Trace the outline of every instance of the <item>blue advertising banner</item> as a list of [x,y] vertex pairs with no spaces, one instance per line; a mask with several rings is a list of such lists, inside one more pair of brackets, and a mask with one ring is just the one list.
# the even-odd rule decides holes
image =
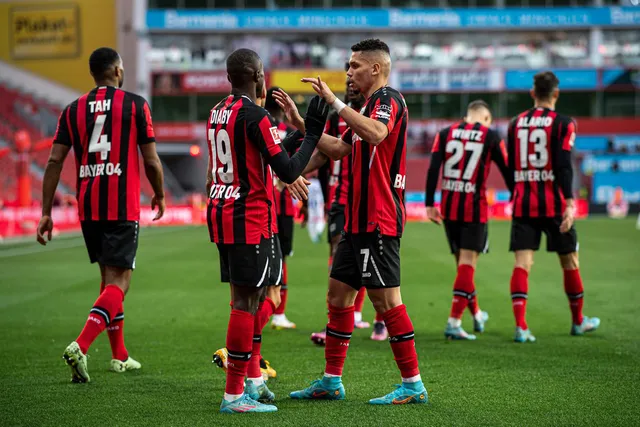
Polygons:
[[398,87],[398,90],[408,92],[414,91],[418,92],[431,91],[459,91],[463,90],[494,91],[503,90],[504,73],[501,69],[485,70],[435,70],[423,69],[421,70],[403,70],[392,74],[391,84]]
[[213,30],[226,31],[243,30],[268,31],[291,30],[325,30],[354,31],[365,29],[443,30],[452,29],[484,29],[488,30],[546,28],[553,29],[576,28],[592,26],[613,27],[632,27],[640,25],[640,8],[624,7],[586,7],[582,8],[538,8],[476,9],[472,10],[460,9],[339,9],[326,10],[320,9],[296,10],[292,9],[270,10],[194,10],[152,9],[147,11],[147,27],[151,30],[179,30],[194,31]]
[[[559,79],[561,89],[586,90],[595,90],[598,86],[598,73],[596,69],[554,69],[553,71]],[[528,90],[532,88],[534,75],[542,70],[508,70],[505,74],[505,88],[508,90]]]
[[612,200],[616,188],[619,187],[623,190],[623,198],[630,203],[636,203],[640,202],[640,173],[608,172],[601,172],[594,175],[593,180],[593,184],[592,201],[596,203],[607,203]]
[[640,154],[607,154],[602,155],[594,155],[585,157],[582,163],[582,171],[586,174],[596,174],[606,172],[614,172],[631,173],[635,174],[636,179],[640,180]]

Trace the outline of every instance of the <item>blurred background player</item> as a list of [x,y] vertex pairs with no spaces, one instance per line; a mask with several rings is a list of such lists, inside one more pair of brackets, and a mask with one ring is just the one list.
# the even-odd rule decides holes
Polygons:
[[50,241],[54,224],[51,217],[54,195],[59,182],[64,160],[73,146],[76,160],[78,213],[84,238],[91,263],[99,263],[101,278],[100,293],[78,338],[66,348],[63,357],[71,369],[73,382],[90,382],[87,366],[87,350],[101,332],[107,329],[112,352],[111,371],[118,372],[140,369],[142,365],[129,356],[124,343],[124,317],[123,300],[129,289],[137,251],[140,213],[139,148],[143,156],[146,175],[155,193],[151,202],[152,209],[159,208],[154,220],[163,217],[165,208],[162,167],[156,151],[155,139],[150,111],[146,100],[138,95],[121,90],[124,79],[123,63],[118,53],[109,47],[96,49],[90,56],[89,65],[96,87],[67,106],[60,116],[43,181],[43,202],[42,217],[37,229],[37,241],[46,246],[45,233]]
[[[478,306],[474,277],[478,256],[488,251],[488,205],[486,195],[486,182],[490,172],[492,161],[496,163],[509,189],[512,189],[512,175],[508,174],[506,148],[502,139],[497,132],[489,128],[492,122],[492,115],[488,104],[480,99],[469,103],[464,120],[443,129],[436,135],[432,151],[431,161],[427,176],[426,193],[427,218],[439,225],[444,218],[445,230],[451,251],[456,260],[457,272],[453,287],[453,300],[450,314],[445,331],[445,337],[452,339],[474,340],[477,336],[468,333],[461,327],[461,319],[467,306],[473,317],[474,332],[483,332],[489,315]],[[434,206],[436,189],[441,167],[443,163],[442,182],[441,210]]]
[[412,323],[402,302],[400,290],[400,241],[406,218],[404,199],[404,185],[406,170],[406,128],[408,121],[408,113],[405,101],[400,93],[387,85],[391,67],[390,51],[387,45],[379,39],[368,39],[353,45],[348,75],[349,85],[367,97],[367,102],[361,113],[347,106],[336,97],[320,77],[303,79],[335,109],[349,127],[340,138],[323,135],[317,147],[335,161],[351,154],[352,183],[349,192],[345,231],[335,255],[328,291],[329,319],[325,349],[325,375],[306,389],[289,393],[293,399],[322,399],[341,400],[346,397],[341,378],[350,340],[354,327],[354,303],[359,289],[365,286],[376,310],[383,315],[390,337],[391,347],[402,378],[402,384],[389,394],[368,402],[377,405],[419,403],[427,403],[427,392],[420,377]]
[[[306,134],[298,152],[290,158],[282,146],[277,125],[266,110],[256,104],[257,93],[262,93],[265,82],[262,61],[254,51],[247,49],[238,49],[227,58],[228,78],[232,86],[231,94],[216,105],[211,111],[208,122],[209,163],[207,182],[209,193],[207,220],[211,242],[216,242],[220,257],[221,281],[231,283],[233,305],[227,330],[226,346],[228,353],[225,392],[220,409],[221,413],[277,412],[276,406],[263,404],[251,397],[257,395],[258,399],[272,401],[275,397],[264,382],[261,374],[250,361],[253,352],[259,353],[261,344],[261,332],[268,319],[263,310],[269,309],[263,301],[274,249],[271,212],[273,181],[266,168],[268,163],[283,182],[293,182],[300,174],[308,162],[324,128],[328,111],[326,104],[317,97],[310,103],[305,122]],[[251,365],[253,366],[246,390],[244,381]]]
[[515,341],[522,343],[536,340],[529,329],[526,320],[526,307],[528,295],[528,275],[532,265],[534,252],[539,249],[542,232],[547,236],[547,251],[558,254],[564,277],[564,286],[572,314],[571,335],[579,335],[596,330],[600,323],[600,318],[582,316],[584,290],[579,270],[577,234],[573,223],[576,207],[572,191],[573,169],[571,161],[571,152],[576,136],[576,125],[573,120],[556,112],[555,108],[559,95],[559,81],[553,72],[547,71],[535,75],[531,94],[535,106],[513,118],[508,128],[508,160],[510,172],[514,176],[513,210],[510,250],[515,252],[515,265],[510,283],[513,310],[516,322]]
[[[280,304],[278,305],[272,318],[271,326],[275,329],[291,329],[296,327],[295,323],[291,322],[287,317],[285,312],[288,298],[288,287],[287,258],[293,254],[294,219],[295,215],[295,208],[294,201],[285,185],[280,184],[276,186],[275,199],[275,205],[277,218],[278,236],[279,243],[282,250],[282,277],[280,287]],[[282,140],[290,133],[295,130],[286,123],[284,112],[277,103],[273,95],[279,88],[273,87],[267,91],[264,108],[266,109],[276,122],[278,131]],[[287,152],[291,156],[295,152],[295,148],[290,147],[291,151]]]

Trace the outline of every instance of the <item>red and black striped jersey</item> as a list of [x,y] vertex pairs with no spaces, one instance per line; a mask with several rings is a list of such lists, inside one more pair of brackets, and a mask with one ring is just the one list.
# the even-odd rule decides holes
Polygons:
[[498,166],[508,187],[512,188],[510,177],[507,167],[507,154],[504,142],[497,132],[478,123],[469,123],[462,121],[439,131],[436,135],[433,146],[431,162],[427,176],[426,206],[434,206],[434,195],[438,180],[438,176],[442,165],[441,200],[441,211],[444,218],[454,221],[461,221],[471,223],[486,223],[488,218],[488,207],[486,195],[486,183],[490,170],[492,160]]
[[213,178],[210,190],[207,216],[210,232],[210,237],[213,242],[225,244],[258,244],[262,237],[268,238],[273,230],[271,225],[276,219],[272,217],[273,191],[273,179],[270,175],[267,162],[283,151],[277,125],[266,111],[246,96],[230,95],[212,109],[207,124],[207,138],[209,149],[209,168]]
[[276,185],[277,180],[274,175],[273,171],[270,165],[267,165],[267,177],[266,181],[268,185],[269,181],[272,185],[272,190],[270,193],[270,218],[272,219],[271,224],[271,232],[274,234],[278,234],[278,223],[275,219],[277,214],[276,211],[276,200],[278,191]]
[[345,230],[350,233],[374,232],[378,228],[383,235],[401,237],[406,220],[405,201],[404,203],[406,176],[406,145],[408,118],[408,110],[404,99],[398,91],[386,86],[379,89],[370,96],[360,113],[384,124],[388,130],[388,135],[379,145],[375,146],[364,141],[349,127],[342,136],[342,140],[352,146],[351,161],[351,180],[348,191],[348,205],[346,211],[346,223]]
[[76,159],[78,212],[80,220],[102,221],[106,220],[121,221],[138,221],[140,217],[140,178],[138,145],[156,142],[148,103],[141,96],[113,87],[96,87],[67,106],[60,115],[53,143],[62,144],[73,147]]
[[[344,207],[348,204],[348,197],[350,173],[351,155],[339,160],[329,160],[328,202],[328,204]],[[347,125],[343,118],[334,112],[329,118],[325,127],[324,133],[339,138],[347,130]]]
[[571,182],[572,178],[571,151],[576,135],[576,125],[572,118],[563,116],[548,108],[532,108],[513,118],[508,129],[508,146],[509,168],[514,180],[513,209],[513,217],[561,217],[566,206],[565,199],[572,197]]
[[[276,189],[276,212],[278,216],[282,216],[293,217],[295,214],[295,203],[293,198],[287,188],[285,187],[280,190]],[[280,137],[283,140],[290,133],[295,130],[289,126],[284,122],[278,122],[277,127]],[[289,156],[293,155],[294,151],[288,152]]]

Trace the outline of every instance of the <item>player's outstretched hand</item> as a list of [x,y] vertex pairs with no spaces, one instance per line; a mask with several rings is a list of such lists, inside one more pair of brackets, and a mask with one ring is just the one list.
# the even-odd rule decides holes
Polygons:
[[574,222],[575,216],[575,207],[571,204],[567,204],[565,209],[560,227],[560,233],[567,233],[572,227]]
[[[47,241],[51,241],[52,238],[53,222],[50,216],[43,215],[38,225],[37,230],[37,240],[41,245],[46,246]],[[47,240],[45,240],[45,233],[47,236]]]
[[305,121],[306,133],[315,136],[320,137],[324,129],[329,111],[329,105],[322,99],[318,96],[315,96],[310,102],[307,111]]
[[157,206],[158,210],[153,220],[154,221],[156,221],[162,218],[164,214],[166,207],[165,200],[164,196],[153,195],[152,199],[151,204],[152,211],[156,209]]
[[437,207],[432,206],[426,208],[427,210],[427,217],[430,221],[435,223],[439,225],[441,224],[443,218],[440,211]]
[[316,78],[302,78],[300,82],[307,83],[311,83],[312,87],[317,94],[326,101],[330,106],[336,99],[336,97],[325,82],[322,81],[320,75]]
[[305,177],[300,176],[291,184],[285,184],[286,188],[287,188],[294,199],[299,200],[307,200],[309,191],[308,187],[311,183]]
[[283,89],[279,89],[273,92],[273,96],[276,102],[283,110],[289,122],[297,129],[304,133],[305,132],[304,121],[299,112],[297,107],[295,103],[287,93]]

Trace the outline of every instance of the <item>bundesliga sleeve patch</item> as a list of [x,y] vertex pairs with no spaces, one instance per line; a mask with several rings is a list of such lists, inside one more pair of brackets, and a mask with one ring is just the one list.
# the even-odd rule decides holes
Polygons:
[[389,105],[383,104],[377,105],[373,113],[373,117],[376,118],[385,120],[389,120],[391,118],[392,112],[392,107]]
[[273,140],[275,144],[281,144],[281,140],[279,131],[278,131],[277,127],[273,126],[275,127],[270,127],[269,130],[271,134]]

